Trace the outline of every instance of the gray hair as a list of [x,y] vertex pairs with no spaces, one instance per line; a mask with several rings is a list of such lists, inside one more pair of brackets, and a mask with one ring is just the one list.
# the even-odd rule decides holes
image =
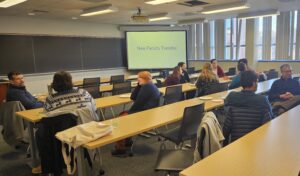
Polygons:
[[280,71],[282,72],[283,69],[289,67],[287,68],[291,68],[292,67],[288,64],[284,64],[280,66]]

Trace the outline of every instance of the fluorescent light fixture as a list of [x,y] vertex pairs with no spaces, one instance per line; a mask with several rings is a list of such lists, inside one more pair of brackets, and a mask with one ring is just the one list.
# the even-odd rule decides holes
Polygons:
[[205,21],[205,18],[196,18],[192,19],[180,20],[176,23],[180,25],[189,24],[193,24],[200,23]]
[[172,18],[167,16],[169,14],[167,13],[160,13],[162,14],[158,14],[149,16],[149,21],[151,22],[156,21],[167,20]]
[[242,2],[237,2],[235,3],[226,4],[211,6],[205,7],[203,11],[200,12],[203,14],[210,14],[226,12],[240,10],[250,8],[246,3]]
[[17,4],[19,4],[28,0],[5,0],[1,2],[0,1],[0,6],[1,8],[5,8],[13,6]]
[[261,11],[254,12],[244,13],[238,14],[238,18],[241,19],[249,19],[263,17],[275,16],[280,15],[280,12],[276,9],[271,9],[273,10]]
[[118,11],[119,10],[115,7],[114,7],[110,4],[106,5],[96,7],[83,10],[83,11],[81,15],[82,16],[91,16],[103,14],[110,13]]
[[179,0],[149,0],[151,1],[146,1],[145,3],[153,5],[157,5],[167,3],[178,1]]

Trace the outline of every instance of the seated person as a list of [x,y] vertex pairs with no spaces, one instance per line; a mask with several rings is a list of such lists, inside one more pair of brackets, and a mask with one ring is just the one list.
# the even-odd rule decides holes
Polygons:
[[24,77],[20,72],[14,71],[12,71],[7,74],[10,84],[7,93],[6,97],[6,101],[20,101],[25,108],[26,109],[32,109],[39,108],[43,106],[43,104],[44,103],[40,102],[27,91],[25,86]]
[[247,70],[247,68],[245,64],[243,63],[238,63],[237,70],[238,68],[238,73],[232,80],[229,86],[229,89],[233,89],[237,88],[241,86],[240,81],[241,77],[241,73]]
[[[99,120],[96,111],[96,106],[94,101],[92,97],[86,90],[82,89],[73,88],[72,79],[70,73],[64,71],[60,71],[54,74],[53,81],[51,85],[56,93],[47,97],[45,102],[44,109],[49,120],[54,116],[65,114],[73,113],[77,110],[85,107],[89,109],[92,113],[93,117],[87,116],[83,121]],[[51,130],[43,125],[43,123],[38,124],[38,129],[36,133],[36,139],[39,152],[41,160],[42,168],[41,168],[43,172],[49,172],[51,171],[56,172],[60,172],[60,170],[56,170],[60,167],[57,164],[54,170],[53,169],[53,159],[54,161],[58,158],[49,158],[49,153],[54,154],[58,150],[54,148],[49,148],[48,143],[51,143],[51,139],[47,138],[47,136],[51,136]],[[64,123],[64,125],[72,125],[70,121],[62,120],[59,119],[60,123]],[[54,157],[58,157],[55,154]],[[47,162],[50,162],[48,166]],[[54,173],[55,176],[58,173]],[[81,119],[84,117],[80,117]]]
[[[256,72],[256,73],[258,77],[259,82],[262,81],[266,81],[267,79],[267,77],[265,73],[261,72]],[[238,65],[240,63],[244,63],[246,66],[246,70],[250,70],[255,71],[253,69],[248,66],[248,62],[247,58],[243,58],[238,60]]]
[[281,78],[277,80],[273,83],[271,88],[269,92],[269,99],[271,102],[280,101],[284,101],[289,99],[296,95],[300,95],[300,89],[299,82],[295,80],[292,79],[292,69],[290,65],[288,64],[283,64],[280,68],[281,74],[282,74]]
[[[156,107],[159,105],[160,95],[160,93],[158,89],[152,82],[152,77],[149,71],[143,71],[138,73],[138,85],[134,90],[132,93],[130,98],[134,101],[133,105],[131,107],[128,112],[130,114],[138,112]],[[116,142],[115,149],[110,153],[114,156],[118,156],[126,154],[126,148],[131,147],[132,143],[131,139],[127,137],[127,139]]]
[[73,88],[72,77],[68,72],[64,71],[60,71],[56,73],[55,74],[53,78],[52,87],[56,93],[47,97],[45,102],[44,109],[48,116],[50,116],[69,113],[70,112],[74,112],[76,109],[84,107],[88,107],[94,114],[94,120],[98,120],[98,117],[96,113],[97,108],[93,98],[92,97],[86,90],[82,89]]
[[218,63],[217,59],[213,59],[209,62],[211,62],[213,72],[220,78],[224,77],[225,75],[223,70],[218,64]]
[[180,79],[180,83],[185,83],[190,82],[190,80],[189,75],[187,71],[187,67],[185,63],[183,62],[179,62],[178,65],[178,67],[180,67],[182,71],[181,78]]
[[196,86],[198,90],[198,96],[202,96],[206,94],[205,93],[210,87],[213,84],[219,83],[218,76],[213,73],[211,64],[209,63],[205,63],[202,69],[202,71],[197,80],[196,85]]
[[[261,115],[261,120],[257,120],[257,118],[254,118],[245,114],[244,116],[240,116],[233,119],[230,115],[226,118],[223,129],[223,133],[225,138],[225,144],[227,144],[229,140],[229,136],[231,135],[231,142],[235,140],[249,132],[255,129],[264,123],[268,121],[273,118],[271,106],[266,96],[255,94],[257,87],[257,74],[253,71],[246,71],[241,73],[241,85],[243,88],[243,90],[239,92],[231,92],[226,98],[224,102],[225,111],[228,111],[228,107],[235,108],[246,108],[256,110],[260,110],[265,113]],[[261,122],[261,124],[257,125],[257,121]]]
[[173,70],[173,73],[166,78],[165,82],[165,86],[167,86],[176,85],[181,83],[180,81],[181,79],[182,71],[181,67],[176,66]]

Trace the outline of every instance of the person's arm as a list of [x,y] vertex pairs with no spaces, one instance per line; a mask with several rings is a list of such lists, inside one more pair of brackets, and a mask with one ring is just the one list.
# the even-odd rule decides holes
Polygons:
[[219,65],[217,69],[219,70],[217,70],[218,74],[218,75],[220,78],[225,76],[225,74],[223,70]]
[[229,86],[229,89],[233,89],[239,87],[240,77],[239,75],[238,75],[234,77]]
[[225,138],[224,143],[223,141],[223,146],[225,146],[229,144],[229,138],[231,133],[232,125],[232,118],[230,114],[229,113],[228,111],[226,114],[225,124],[224,122],[223,130],[223,134]]
[[15,91],[14,93],[14,97],[16,97],[15,101],[20,101],[22,104],[26,109],[30,109],[39,108],[43,106],[43,103],[37,101],[37,99],[32,96],[28,91],[27,94],[24,90],[24,92],[20,91]]
[[272,107],[267,97],[265,95],[264,98],[263,103],[264,101],[263,105],[265,114],[266,113],[263,118],[263,123],[265,123],[274,118],[273,112],[272,111]]
[[270,101],[272,102],[276,100],[277,99],[281,99],[280,96],[279,92],[278,94],[279,90],[278,83],[276,82],[275,81],[272,85],[270,90],[268,94],[269,98]]
[[188,75],[187,71],[184,71],[184,75],[186,82],[190,82],[189,73]]
[[130,99],[134,101],[135,99],[136,101],[137,95],[138,95],[141,88],[141,87],[142,86],[138,85],[137,86],[131,94],[131,95]]

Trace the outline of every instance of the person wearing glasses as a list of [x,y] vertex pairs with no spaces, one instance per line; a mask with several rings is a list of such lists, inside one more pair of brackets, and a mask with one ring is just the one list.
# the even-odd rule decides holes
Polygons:
[[269,92],[269,99],[271,102],[282,101],[288,100],[296,95],[300,95],[300,86],[298,81],[293,79],[292,78],[292,69],[290,65],[288,64],[282,64],[280,68],[281,74],[282,74],[280,79],[276,80],[272,85],[272,86]]

